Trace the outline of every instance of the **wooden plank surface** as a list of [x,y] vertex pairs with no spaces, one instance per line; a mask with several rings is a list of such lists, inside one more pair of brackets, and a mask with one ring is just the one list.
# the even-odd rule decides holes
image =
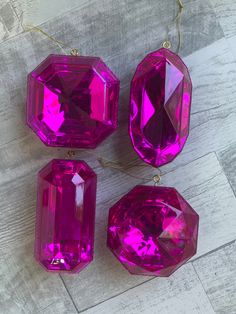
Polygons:
[[81,1],[73,0],[68,1],[66,0],[49,0],[51,1],[45,0],[36,1],[34,0],[11,0],[12,5],[18,17],[20,17],[23,25],[38,25],[63,14],[68,11],[72,10],[75,7],[79,7],[83,5],[88,1],[85,0],[79,0]]
[[227,38],[234,37],[236,34],[236,3],[235,1],[227,0],[211,0],[212,5],[216,14],[217,18],[219,22],[222,27],[224,33]]
[[174,274],[171,278],[165,279],[153,279],[126,292],[113,299],[111,299],[82,313],[91,314],[119,313],[124,314],[128,313],[137,314],[141,313],[150,314],[162,313],[166,314],[173,313],[189,314],[206,313],[211,314],[215,313],[207,297],[199,279],[192,266],[189,264],[182,267],[180,271]]
[[221,26],[228,43],[230,49],[233,53],[236,60],[236,3],[235,1],[227,0],[211,0],[211,2],[213,6],[218,20]]
[[[236,153],[236,57],[235,4],[233,0],[186,0],[182,26],[183,42],[180,53],[190,70],[194,86],[190,136],[182,153],[170,164],[162,167],[162,184],[176,187],[201,216],[198,253],[196,257],[168,279],[155,279],[147,277],[129,275],[106,248],[106,229],[108,209],[117,200],[135,185],[143,182],[111,169],[103,169],[97,159],[102,156],[125,163],[142,163],[132,149],[127,132],[129,89],[130,80],[137,65],[147,52],[159,48],[166,35],[166,26],[170,25],[170,38],[175,50],[177,45],[177,34],[175,25],[171,23],[176,13],[175,1],[138,0],[92,0],[88,1],[62,0],[43,1],[33,0],[2,0],[0,6],[0,198],[0,313],[75,313],[83,311],[90,313],[164,313],[168,314],[199,313],[236,313],[235,302],[236,281],[231,279],[235,274],[234,241],[236,237],[236,183],[235,179]],[[121,88],[119,118],[119,130],[94,151],[77,151],[76,157],[86,160],[98,175],[95,253],[95,261],[80,274],[73,276],[48,274],[35,263],[32,254],[34,231],[36,184],[36,172],[51,159],[57,157],[64,158],[66,150],[45,147],[25,125],[26,76],[50,53],[62,53],[61,49],[45,37],[35,32],[22,33],[21,21],[24,26],[32,22],[71,47],[78,47],[82,55],[100,55],[121,80]],[[138,176],[151,178],[156,171],[148,167],[139,169]],[[137,167],[129,170],[137,176]]]
[[47,272],[43,271],[39,265],[33,262],[32,257],[32,244],[29,245],[19,246],[17,250],[12,251],[12,254],[4,254],[1,250],[0,263],[0,313],[8,314],[31,313],[69,313],[73,314],[77,312],[73,304],[61,279],[58,275],[53,275],[49,276]]
[[234,241],[233,243],[198,260],[193,263],[195,269],[198,274],[200,280],[216,313],[226,314],[230,313],[232,314],[236,313],[236,267],[235,269],[236,261],[236,244]]
[[8,39],[9,38],[13,37],[22,31],[22,28],[16,13],[10,1],[5,0],[1,0],[0,7],[0,42]]
[[228,179],[235,194],[236,196],[236,178],[235,174],[236,164],[236,145],[232,145],[228,147],[224,150],[220,151],[219,150],[218,157]]

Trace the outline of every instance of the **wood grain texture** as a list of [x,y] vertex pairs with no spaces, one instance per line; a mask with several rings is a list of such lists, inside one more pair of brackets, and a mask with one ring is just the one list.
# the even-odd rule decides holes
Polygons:
[[236,141],[234,144],[230,146],[226,149],[218,152],[218,157],[223,168],[228,179],[235,194],[236,196],[236,178],[235,174],[236,164]]
[[65,12],[69,11],[76,6],[77,8],[82,6],[89,1],[83,0],[78,1],[76,0],[59,0],[61,1],[55,0],[49,0],[51,1],[45,0],[10,0],[15,11],[17,16],[21,17],[23,25],[37,25],[41,24],[62,14],[65,14]]
[[212,5],[216,13],[216,15],[221,25],[223,30],[226,37],[234,37],[236,34],[236,5],[235,1],[227,0],[211,0]]
[[188,264],[183,267],[176,273],[172,277],[164,279],[153,279],[143,284],[120,295],[82,313],[91,314],[117,313],[124,314],[130,313],[135,314],[143,313],[148,314],[154,314],[159,313],[168,314],[173,313],[190,314],[204,313],[211,314],[215,313],[195,272],[192,265]]
[[234,54],[236,60],[236,3],[235,1],[227,0],[211,0],[211,2],[215,11],[218,20],[222,28],[228,42],[229,47]]
[[4,254],[1,250],[0,263],[0,313],[9,314],[32,313],[43,313],[52,314],[61,313],[65,314],[69,313],[73,314],[77,313],[73,304],[67,293],[67,292],[60,277],[56,274],[50,275],[37,265],[32,256],[33,245],[31,244],[23,246],[20,246],[10,254]]
[[211,303],[216,313],[225,314],[232,314],[236,313],[236,267],[235,269],[236,261],[236,244],[234,241],[233,243],[221,249],[198,260],[193,263],[195,269],[199,277]]
[[10,2],[10,1],[5,0],[1,0],[0,7],[0,42],[14,36],[22,31],[22,28],[19,22],[19,20]]

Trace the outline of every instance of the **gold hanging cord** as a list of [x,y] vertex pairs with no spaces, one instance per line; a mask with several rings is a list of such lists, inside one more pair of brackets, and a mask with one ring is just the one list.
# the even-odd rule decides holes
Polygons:
[[22,29],[23,28],[25,32],[30,32],[32,31],[37,32],[43,35],[55,43],[59,48],[63,50],[64,53],[66,53],[65,48],[71,49],[70,50],[70,54],[74,56],[78,56],[79,54],[78,49],[74,48],[72,48],[68,46],[64,43],[61,41],[56,39],[56,38],[49,34],[41,28],[37,26],[33,25],[25,25],[27,26],[22,25]]
[[150,168],[151,166],[143,164],[137,164],[129,165],[125,165],[117,161],[110,161],[100,157],[98,160],[100,164],[103,168],[109,168],[118,170],[122,172],[127,175],[136,179],[142,180],[145,182],[151,182],[149,181],[153,180],[155,186],[156,185],[161,182],[161,173],[159,169],[158,168],[159,173],[154,175],[153,176],[152,178],[148,177],[144,177],[133,174],[128,170],[137,167],[148,167]]
[[[181,0],[177,0],[178,7],[179,9],[176,16],[175,17],[173,21],[176,25],[178,34],[178,39],[177,54],[179,54],[180,48],[181,50],[182,40],[181,27],[181,23],[184,7],[183,1]],[[172,48],[170,47],[172,46],[170,41],[169,38],[170,27],[168,25],[167,28],[167,33],[166,38],[162,45],[164,48],[168,49]]]

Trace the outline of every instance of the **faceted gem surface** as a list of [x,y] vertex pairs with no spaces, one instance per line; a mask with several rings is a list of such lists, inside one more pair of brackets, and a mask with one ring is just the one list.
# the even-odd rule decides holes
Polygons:
[[94,148],[108,136],[117,128],[117,120],[119,89],[119,81],[116,77],[100,58],[94,57],[73,56],[63,55],[49,55],[35,70],[28,75],[27,114],[27,123],[45,144],[49,146],[56,146],[82,148]]
[[107,244],[111,251],[131,274],[159,276],[166,277],[170,275],[196,253],[197,247],[198,228],[199,218],[197,214],[184,199],[174,188],[164,187],[137,186],[115,204],[110,210],[109,215]]
[[76,160],[53,160],[38,172],[38,191],[36,221],[35,256],[37,261],[49,271],[67,271],[78,272],[91,262],[93,258],[94,229],[96,194],[96,175],[88,166],[85,162]]
[[190,76],[187,68],[179,56],[168,50],[164,48],[147,55],[137,68],[131,83],[130,110],[130,114],[129,131],[132,143],[139,156],[147,163],[155,167],[158,167],[171,161],[180,153],[185,143],[189,133],[189,127],[192,87]]

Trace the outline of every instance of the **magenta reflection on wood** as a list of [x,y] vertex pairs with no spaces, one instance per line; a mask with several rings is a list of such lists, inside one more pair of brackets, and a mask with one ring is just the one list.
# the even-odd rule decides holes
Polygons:
[[134,148],[140,157],[147,163],[155,167],[158,167],[172,161],[181,151],[187,139],[189,132],[190,111],[192,91],[192,85],[188,69],[179,56],[167,49],[164,48],[148,54],[138,66],[131,83],[130,112],[129,133]]
[[199,216],[179,193],[174,188],[154,186],[141,186],[136,187],[117,202],[109,211],[108,232],[107,245],[113,253],[128,271],[132,274],[158,276],[166,277],[171,275],[174,271],[182,265],[196,253],[197,247]]
[[100,58],[94,57],[73,56],[63,55],[49,55],[37,68],[28,75],[27,116],[27,123],[43,142],[49,146],[56,146],[80,148],[94,148],[113,132],[117,127],[118,113],[119,81],[116,77]]
[[93,260],[94,232],[96,195],[96,183],[97,179],[96,175],[84,161],[54,159],[42,169],[38,172],[38,190],[37,203],[36,226],[35,253],[36,260],[48,271],[63,271],[78,272]]

